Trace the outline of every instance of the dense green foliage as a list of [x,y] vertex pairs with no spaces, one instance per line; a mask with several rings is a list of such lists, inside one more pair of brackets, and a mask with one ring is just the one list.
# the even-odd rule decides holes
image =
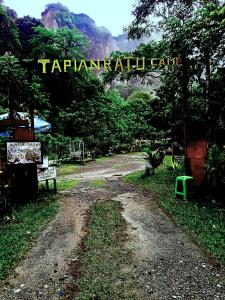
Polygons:
[[2,55],[6,52],[18,53],[18,52],[21,48],[21,46],[19,38],[18,29],[14,21],[7,13],[7,9],[3,6],[0,3],[0,51],[0,55]]
[[[160,28],[161,40],[141,45],[132,53],[117,51],[110,56],[114,59],[123,56],[144,57],[148,59],[155,57],[179,57],[183,60],[180,66],[166,66],[138,71],[108,72],[102,76],[86,70],[75,72],[71,69],[65,73],[55,72],[42,75],[36,64],[32,64],[30,60],[37,62],[38,58],[61,59],[83,59],[89,54],[89,42],[78,30],[85,24],[94,28],[94,21],[84,14],[74,16],[63,4],[55,3],[47,5],[45,15],[50,9],[57,12],[56,20],[64,27],[57,30],[49,30],[43,27],[37,19],[26,16],[18,19],[14,11],[0,4],[0,27],[5,29],[0,33],[0,111],[4,112],[8,109],[12,115],[17,111],[38,111],[39,115],[51,123],[53,129],[51,135],[42,135],[41,140],[45,141],[45,149],[51,158],[68,156],[68,146],[70,139],[83,139],[88,150],[106,153],[111,149],[128,149],[143,140],[162,142],[169,138],[184,144],[188,138],[205,137],[213,144],[225,145],[225,91],[224,86],[225,74],[224,70],[225,38],[225,10],[220,1],[170,1],[140,0],[134,9],[134,21],[128,29],[130,37],[141,36],[155,27]],[[113,78],[115,81],[124,80],[118,89],[107,88],[106,82],[112,82]],[[153,26],[148,23],[149,17],[155,15],[160,17]],[[140,80],[140,84],[135,88],[130,88],[128,83]],[[148,88],[158,77],[160,85]],[[148,71],[158,71],[153,74]]]
[[[122,98],[123,90],[119,89],[120,95],[115,91],[105,91],[104,82],[91,72],[84,71],[77,73],[69,71],[65,74],[55,73],[46,75],[40,73],[28,63],[19,62],[17,56],[21,59],[28,58],[36,60],[41,57],[63,59],[84,58],[88,52],[88,43],[82,35],[70,26],[72,16],[67,8],[60,4],[48,4],[45,14],[49,9],[58,11],[57,20],[63,22],[64,28],[55,31],[45,29],[38,20],[28,16],[17,19],[15,14],[1,5],[2,16],[1,21],[8,30],[6,37],[11,40],[9,44],[2,41],[0,67],[1,75],[1,109],[8,108],[8,103],[13,110],[38,109],[40,114],[53,124],[54,132],[50,149],[54,149],[54,139],[61,135],[59,143],[61,147],[69,141],[65,138],[63,142],[61,137],[82,138],[90,150],[99,148],[106,153],[110,146],[117,146],[123,143],[129,145],[136,139],[156,139],[158,134],[176,138],[182,142],[184,123],[192,128],[196,124],[207,124],[210,135],[216,143],[223,143],[225,123],[224,116],[225,107],[224,102],[224,69],[220,67],[224,62],[224,9],[221,5],[207,4],[196,1],[183,2],[179,8],[173,0],[169,5],[163,3],[162,7],[168,8],[168,15],[163,8],[161,14],[161,20],[158,25],[163,33],[161,41],[139,46],[133,56],[158,57],[182,57],[184,63],[182,67],[164,67],[157,73],[160,77],[161,85],[156,92],[130,90],[131,95],[126,95],[127,100]],[[142,30],[137,26],[144,26],[146,18],[151,14],[159,14],[158,5],[161,1],[141,1],[134,11],[135,21],[129,29],[130,35],[143,34]],[[103,79],[110,80],[119,74],[114,73],[107,73]],[[114,58],[130,54],[117,51],[111,55]],[[135,74],[123,72],[120,78],[124,79]],[[138,75],[146,76],[147,70]],[[11,54],[4,54],[13,48]],[[219,116],[217,112],[219,107]]]
[[35,27],[40,26],[41,26],[41,22],[38,20],[29,16],[23,16],[25,17],[16,19],[16,24],[18,28],[19,35],[19,39],[21,44],[21,49],[20,56],[26,58],[32,50],[31,44],[30,41],[35,35]]
[[[140,95],[136,95],[132,101],[126,101],[115,91],[106,92],[102,81],[91,72],[82,71],[77,74],[70,70],[65,74],[56,73],[47,75],[37,72],[37,68],[28,60],[43,58],[56,59],[81,59],[85,57],[89,49],[88,43],[82,35],[68,24],[67,28],[60,29],[56,31],[45,29],[38,20],[27,16],[18,19],[7,14],[6,8],[1,5],[2,15],[2,23],[10,29],[6,37],[10,39],[11,44],[2,41],[2,48],[0,60],[1,86],[0,90],[1,100],[0,106],[2,111],[10,110],[11,114],[15,111],[27,111],[38,110],[39,114],[50,122],[54,129],[54,134],[40,137],[46,142],[45,150],[50,154],[54,154],[60,157],[68,155],[68,146],[70,138],[82,138],[89,149],[94,150],[98,148],[103,152],[107,153],[108,149],[112,146],[118,147],[122,143],[128,146],[139,136],[147,137],[152,128],[147,124],[150,112],[148,105],[150,98],[143,101]],[[67,8],[59,4],[51,4],[46,8],[56,9],[60,11],[58,18],[62,18],[65,25],[65,18],[69,17]],[[8,52],[12,48],[16,51]],[[12,37],[12,28],[14,33]]]
[[[106,153],[111,146],[119,147],[120,144],[130,145],[134,139],[143,138],[148,138],[154,130],[149,123],[149,119],[152,112],[149,105],[153,97],[146,92],[143,100],[141,94],[133,94],[127,102],[115,91],[105,92],[104,85],[93,73],[84,71],[77,73],[70,71],[66,74],[53,73],[46,76],[38,73],[27,63],[21,64],[15,56],[2,55],[0,69],[5,75],[1,77],[2,83],[2,98],[1,107],[5,110],[10,102],[12,110],[21,110],[34,108],[39,110],[39,113],[50,121],[55,129],[53,136],[42,137],[47,143],[46,148],[50,153],[54,152],[59,158],[68,154],[66,145],[69,141],[69,137],[75,137],[82,138],[89,149],[93,150],[97,148]],[[36,19],[27,16],[16,20],[14,24],[18,29],[22,49],[19,55],[23,58],[37,59],[41,57],[63,59],[84,58],[88,50],[88,45],[82,35],[69,27],[55,31],[44,29]],[[59,9],[61,13],[58,17],[65,16],[68,10],[59,4],[50,4],[50,8]],[[32,89],[28,88],[35,78],[36,85],[32,84]]]
[[[155,117],[151,124],[157,128],[169,132],[169,135],[186,145],[187,141],[205,137],[212,149],[220,148],[220,153],[225,153],[222,149],[225,143],[225,91],[224,87],[225,65],[225,7],[222,1],[159,1],[151,0],[145,1],[139,0],[133,12],[134,20],[128,30],[131,37],[139,37],[154,29],[154,24],[149,24],[149,17],[154,15],[160,17],[160,21],[156,25],[161,30],[162,38],[159,42],[148,45],[141,45],[136,51],[137,56],[154,57],[180,57],[182,62],[181,66],[159,68],[161,85],[157,91],[157,95],[160,100],[154,111]],[[224,166],[225,158],[223,154],[219,164],[214,164],[213,168],[207,168],[208,184],[204,185],[213,199],[220,194],[224,194],[225,189],[223,181],[225,174]],[[213,151],[209,150],[208,166]],[[162,123],[158,122],[160,116]]]
[[[183,132],[186,127],[186,136],[191,135],[191,139],[198,137],[207,136],[210,143],[224,144],[225,122],[224,116],[225,102],[225,90],[223,85],[225,73],[224,68],[225,46],[224,48],[225,30],[225,12],[224,5],[219,1],[212,1],[208,3],[205,1],[144,1],[140,0],[137,4],[133,12],[134,20],[128,29],[130,37],[140,37],[155,29],[155,27],[159,28],[162,35],[161,41],[153,42],[147,45],[141,44],[135,52],[135,56],[141,57],[143,56],[149,59],[153,57],[180,57],[182,61],[182,66],[165,66],[149,68],[142,72],[142,77],[151,78],[149,71],[159,71],[161,84],[156,93],[160,101],[155,101],[153,110],[154,116],[150,122],[152,126],[170,133],[168,134],[183,142]],[[153,25],[149,21],[149,16],[158,16],[159,22],[155,21]],[[126,78],[135,77],[136,73],[129,72]],[[111,80],[118,74],[112,74],[107,78]]]

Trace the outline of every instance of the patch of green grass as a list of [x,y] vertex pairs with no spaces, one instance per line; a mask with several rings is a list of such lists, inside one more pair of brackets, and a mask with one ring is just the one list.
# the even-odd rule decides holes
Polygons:
[[25,256],[27,252],[30,248],[33,241],[37,238],[40,233],[47,225],[53,218],[57,212],[58,208],[57,202],[55,198],[51,198],[47,200],[38,201],[21,206],[17,211],[16,216],[16,220],[14,223],[4,224],[0,224],[0,280],[4,279],[9,273]]
[[101,187],[105,185],[105,180],[103,179],[95,179],[90,182],[90,186],[94,188]]
[[61,166],[57,168],[57,175],[60,176],[69,175],[75,173],[76,168],[77,170],[78,165],[72,164],[62,164]]
[[124,181],[140,185],[145,187],[157,194],[160,203],[176,221],[176,222],[184,227],[186,231],[194,237],[198,243],[204,247],[216,258],[225,265],[225,210],[202,203],[197,203],[193,201],[186,203],[174,197],[174,192],[175,178],[177,174],[162,167],[156,171],[156,175],[147,178],[143,178],[143,173],[139,171],[128,175],[124,177]]
[[73,180],[68,180],[58,181],[57,186],[58,190],[62,190],[60,191],[74,188],[80,183],[80,180],[78,179],[71,179]]
[[122,169],[126,167],[130,166],[130,163],[116,163],[118,164],[113,164],[113,166],[112,167],[116,169]]
[[78,280],[79,291],[75,298],[77,300],[99,299],[103,300],[116,299],[136,299],[133,288],[134,284],[129,273],[130,252],[126,248],[124,244],[127,240],[126,225],[124,220],[121,215],[120,210],[121,208],[119,202],[110,201],[98,203],[92,208],[88,230],[88,235],[85,243],[86,253],[81,259],[81,269],[82,275]]
[[[78,179],[73,179],[69,180],[63,180],[57,181],[57,190],[60,191],[71,189],[76,187],[80,182],[80,180]],[[49,180],[49,189],[52,190],[54,189],[54,185],[52,180]],[[46,188],[46,186],[44,182],[40,183],[40,184],[39,188],[44,189]]]
[[103,163],[107,161],[110,161],[111,159],[111,157],[101,156],[103,157],[96,158],[96,162],[99,163]]

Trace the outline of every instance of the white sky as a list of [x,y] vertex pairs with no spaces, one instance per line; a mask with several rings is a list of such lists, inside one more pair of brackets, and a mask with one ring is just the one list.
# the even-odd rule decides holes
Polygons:
[[43,12],[47,3],[55,3],[59,2],[68,7],[71,12],[78,13],[85,13],[95,21],[97,26],[103,26],[110,30],[114,36],[116,36],[122,33],[122,29],[130,23],[132,19],[131,13],[133,5],[138,1],[136,0],[48,0],[4,0],[4,4],[8,6],[16,11],[19,17],[21,17],[25,15],[29,15],[40,19],[42,10]]

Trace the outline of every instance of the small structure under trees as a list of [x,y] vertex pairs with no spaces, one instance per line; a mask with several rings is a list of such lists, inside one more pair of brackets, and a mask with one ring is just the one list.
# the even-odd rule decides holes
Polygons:
[[70,152],[70,158],[77,160],[79,160],[83,165],[83,161],[85,156],[85,145],[83,141],[84,140],[77,140],[75,141],[71,141],[69,146]]

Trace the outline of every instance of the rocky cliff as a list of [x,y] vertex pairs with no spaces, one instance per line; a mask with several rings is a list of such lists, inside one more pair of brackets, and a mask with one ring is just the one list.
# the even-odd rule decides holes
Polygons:
[[100,27],[96,26],[95,21],[85,14],[77,14],[70,12],[68,8],[59,3],[55,4],[49,4],[46,9],[42,14],[42,24],[47,28],[55,29],[67,27],[68,28],[75,28],[82,33],[86,37],[90,44],[90,50],[88,54],[89,58],[94,58],[92,59],[108,57],[112,51],[119,50],[129,52],[133,51],[141,43],[147,40],[128,40],[126,34],[122,34],[117,37],[113,37],[110,31],[104,27]]
[[42,22],[45,27],[49,29],[58,29],[59,27],[57,20],[57,16],[58,12],[55,10],[50,10],[48,11],[44,11],[46,12],[42,13]]
[[118,36],[113,38],[115,42],[116,48],[123,51],[128,52],[134,51],[137,47],[139,45],[142,43],[147,43],[148,41],[148,39],[147,38],[143,38],[139,40],[135,39],[136,40],[129,40],[127,34],[122,34]]

